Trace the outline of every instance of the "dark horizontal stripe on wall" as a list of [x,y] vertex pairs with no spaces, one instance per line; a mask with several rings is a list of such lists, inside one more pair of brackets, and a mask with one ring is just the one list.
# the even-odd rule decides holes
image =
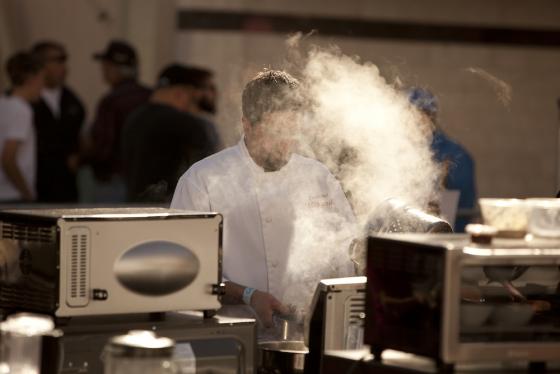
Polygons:
[[178,29],[185,30],[231,31],[260,33],[264,32],[275,33],[290,33],[300,31],[305,33],[315,30],[322,36],[336,36],[360,38],[391,39],[401,40],[479,44],[496,44],[518,46],[551,47],[560,47],[560,30],[508,28],[443,24],[433,24],[409,22],[383,21],[341,18],[336,18],[265,13],[221,11],[205,10],[183,10],[178,11]]

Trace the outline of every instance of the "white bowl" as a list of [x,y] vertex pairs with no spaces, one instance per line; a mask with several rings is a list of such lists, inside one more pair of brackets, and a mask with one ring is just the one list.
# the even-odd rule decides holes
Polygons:
[[487,321],[493,310],[492,306],[487,305],[483,304],[462,304],[460,307],[460,321],[462,327],[478,327],[483,325]]
[[533,265],[521,276],[516,280],[522,283],[531,284],[535,284],[539,287],[554,286],[560,281],[560,271],[557,265]]
[[526,231],[528,223],[528,205],[525,200],[519,199],[485,198],[480,198],[479,203],[484,223],[493,227],[500,231]]
[[480,281],[484,281],[488,279],[487,278],[483,270],[483,266],[463,266],[461,269],[461,280],[468,284],[473,284],[478,285]]
[[498,326],[509,327],[523,326],[529,323],[534,314],[534,310],[530,304],[512,303],[495,307],[491,319],[494,324]]
[[527,202],[530,210],[528,224],[528,231],[536,236],[547,237],[553,237],[555,238],[560,237],[560,199],[528,199]]

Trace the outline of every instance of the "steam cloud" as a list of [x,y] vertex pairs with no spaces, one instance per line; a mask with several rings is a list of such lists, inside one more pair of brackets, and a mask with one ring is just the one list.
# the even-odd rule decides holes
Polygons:
[[504,106],[508,106],[512,99],[512,87],[507,83],[503,81],[484,70],[480,68],[476,67],[470,67],[465,70],[468,72],[477,75],[483,79],[490,83],[499,100]]
[[361,63],[357,60],[335,52],[313,49],[303,71],[303,80],[306,84],[309,96],[313,101],[311,111],[312,119],[309,123],[306,143],[311,145],[309,150],[335,174],[349,195],[362,228],[377,205],[388,198],[398,198],[418,208],[426,209],[430,202],[437,200],[437,187],[441,172],[439,164],[434,162],[430,147],[432,139],[430,126],[419,112],[412,108],[405,93],[386,82],[373,63]]
[[[283,302],[295,305],[299,311],[305,312],[319,279],[351,275],[344,264],[348,263],[348,247],[351,240],[365,230],[368,221],[378,205],[389,198],[397,198],[412,206],[425,210],[431,202],[437,201],[442,171],[440,165],[434,161],[431,149],[431,124],[427,124],[423,116],[409,104],[406,93],[386,81],[373,63],[360,61],[333,50],[327,50],[314,47],[306,54],[291,50],[289,54],[302,60],[288,62],[291,68],[297,67],[297,72],[289,71],[300,79],[305,90],[304,95],[311,101],[302,109],[303,129],[299,141],[302,153],[323,162],[340,182],[352,205],[357,219],[357,227],[351,228],[340,216],[314,217],[303,204],[295,204],[295,228],[284,284],[285,294],[280,298]],[[297,39],[288,39],[289,48],[297,48]]]

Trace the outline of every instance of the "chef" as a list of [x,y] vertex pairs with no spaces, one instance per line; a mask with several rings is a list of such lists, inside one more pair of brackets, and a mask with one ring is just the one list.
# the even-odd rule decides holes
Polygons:
[[[223,257],[223,272],[226,288],[221,313],[236,316],[255,316],[266,327],[273,325],[273,314],[287,314],[289,310],[283,299],[287,292],[298,296],[298,284],[288,283],[300,274],[312,274],[318,264],[325,264],[330,270],[329,276],[349,276],[352,268],[347,250],[351,237],[332,237],[333,233],[352,232],[355,217],[339,184],[323,164],[294,153],[300,122],[298,113],[301,109],[300,83],[286,72],[268,70],[258,74],[245,86],[242,96],[242,119],[244,135],[238,144],[202,160],[195,164],[180,178],[171,204],[172,208],[202,211],[214,211],[222,213],[224,218]],[[307,250],[313,247],[322,252],[305,254]],[[304,268],[304,261],[312,261],[313,265]],[[289,277],[291,269],[298,271]],[[312,279],[315,285],[321,279]],[[309,236],[320,232],[322,236]]]

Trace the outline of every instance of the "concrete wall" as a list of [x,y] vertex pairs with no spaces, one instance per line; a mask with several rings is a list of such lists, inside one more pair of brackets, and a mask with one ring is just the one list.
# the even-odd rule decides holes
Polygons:
[[[3,0],[12,36],[11,52],[29,48],[37,41],[41,39],[53,39],[61,42],[66,46],[70,57],[69,64],[70,73],[68,82],[78,93],[83,99],[91,111],[97,99],[106,88],[101,80],[101,74],[99,68],[92,58],[94,52],[102,49],[110,38],[124,36],[123,26],[122,1],[81,1],[67,0],[47,1],[25,0]],[[7,56],[2,56],[3,61]]]
[[[175,1],[170,0],[20,0],[0,0],[0,59],[3,63],[9,55],[15,51],[28,48],[40,39],[52,39],[63,43],[67,48],[70,57],[69,64],[70,73],[68,82],[79,94],[87,106],[90,119],[100,96],[108,89],[102,80],[99,66],[92,58],[93,53],[104,49],[110,39],[117,38],[130,41],[137,49],[141,63],[140,70],[140,78],[147,84],[153,84],[158,70],[172,58],[174,50],[174,35]],[[6,80],[4,75],[0,80],[1,87],[6,87]]]
[[[152,83],[158,70],[173,59],[210,67],[216,71],[220,95],[220,112],[217,119],[227,143],[232,144],[239,136],[239,93],[246,79],[265,66],[280,66],[285,52],[283,35],[230,32],[183,32],[175,30],[175,13],[177,9],[251,10],[274,13],[420,22],[553,29],[560,29],[560,2],[553,0],[472,0],[467,2],[459,0],[305,0],[212,0],[10,0],[0,0],[0,59],[4,62],[6,57],[15,50],[27,48],[40,38],[53,38],[65,44],[71,57],[69,82],[83,98],[91,114],[98,99],[106,89],[97,66],[91,58],[92,53],[102,49],[110,38],[126,38],[137,46],[141,60],[141,79],[148,84]],[[441,123],[450,135],[459,140],[472,152],[477,162],[479,191],[484,196],[522,196],[551,195],[557,189],[558,116],[555,100],[560,94],[560,50],[553,48],[537,48],[394,41],[389,40],[315,37],[313,42],[323,45],[331,43],[338,45],[344,53],[357,55],[378,65],[385,77],[399,76],[404,83],[427,86],[437,93],[441,102]],[[513,93],[511,103],[505,107],[500,101],[493,85],[480,76],[466,71],[470,67],[481,68],[510,85]],[[0,73],[0,88],[5,88],[5,80]]]
[[[437,94],[440,100],[442,127],[470,150],[476,161],[480,196],[505,196],[509,197],[552,196],[557,190],[558,116],[555,100],[560,96],[560,48],[549,48],[380,40],[376,39],[324,38],[318,36],[311,41],[320,45],[337,44],[345,54],[361,56],[362,60],[375,62],[386,77],[399,77],[405,84],[427,86]],[[556,1],[494,1],[394,0],[372,1],[365,0],[333,1],[310,0],[303,2],[293,0],[277,1],[221,1],[185,0],[179,2],[179,8],[186,9],[246,10],[288,14],[322,15],[370,19],[503,27],[551,29],[560,29],[560,3]],[[184,31],[178,33],[176,58],[190,63],[209,66],[216,71],[220,92],[220,113],[217,119],[227,143],[232,145],[239,137],[239,93],[246,79],[261,68],[280,66],[285,55],[285,35],[236,32]],[[482,75],[469,72],[469,68],[481,69],[510,86],[512,90],[512,100],[505,104],[500,100],[500,85]]]

